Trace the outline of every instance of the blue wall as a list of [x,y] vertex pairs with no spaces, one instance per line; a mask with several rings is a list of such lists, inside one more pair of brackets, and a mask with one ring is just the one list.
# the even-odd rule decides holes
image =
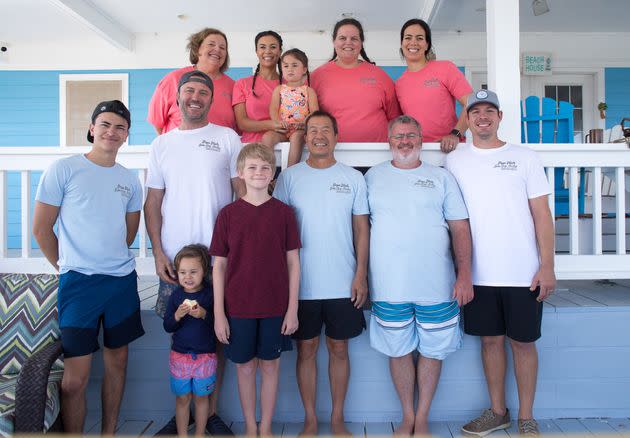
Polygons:
[[[60,142],[59,109],[59,74],[114,73],[127,73],[129,77],[129,106],[132,117],[132,127],[129,137],[129,145],[140,145],[149,144],[155,136],[155,130],[146,120],[149,101],[158,82],[170,69],[141,69],[137,70],[113,70],[91,71],[80,70],[36,71],[0,71],[0,146],[58,146]],[[20,175],[16,172],[9,172],[7,177],[8,193],[7,243],[9,248],[20,248],[20,218],[21,214],[20,195]],[[237,79],[251,74],[251,68],[231,68],[227,73],[230,77]],[[41,173],[32,173],[31,182],[31,205]],[[32,248],[37,247],[34,241]]]
[[626,117],[630,118],[630,68],[605,68],[605,101],[608,106],[606,113],[606,128],[610,128],[620,122],[622,118]]
[[[0,146],[58,146],[60,142],[59,109],[59,74],[128,73],[129,107],[132,117],[132,127],[129,137],[129,145],[149,145],[155,136],[155,130],[146,120],[149,102],[158,81],[172,69],[138,69],[134,70],[101,70],[97,71],[75,70],[33,71],[0,71]],[[8,176],[8,248],[20,248],[20,217],[21,213],[20,196],[20,173],[10,172]],[[227,74],[235,80],[251,74],[252,69],[248,67],[229,68]],[[394,81],[402,74],[406,67],[400,66],[384,66],[383,68]],[[31,205],[41,173],[33,173],[31,180]],[[33,239],[32,248],[38,247]],[[461,106],[457,103],[458,114]],[[464,73],[464,68],[459,68]]]

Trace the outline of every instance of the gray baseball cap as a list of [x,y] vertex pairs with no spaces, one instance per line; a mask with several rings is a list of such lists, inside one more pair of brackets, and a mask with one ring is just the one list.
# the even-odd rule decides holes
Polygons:
[[481,89],[481,90],[474,91],[468,99],[466,109],[467,113],[474,105],[481,103],[486,103],[490,104],[494,106],[500,111],[500,107],[498,97],[494,91],[488,90]]

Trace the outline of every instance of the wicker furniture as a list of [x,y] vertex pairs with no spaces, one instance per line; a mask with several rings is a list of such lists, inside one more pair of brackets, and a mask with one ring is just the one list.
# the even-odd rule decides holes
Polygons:
[[63,364],[60,358],[61,346],[57,314],[57,298],[58,280],[56,276],[47,274],[0,274],[0,436],[8,437],[15,433],[40,433],[50,430],[60,431],[60,389],[63,372]]

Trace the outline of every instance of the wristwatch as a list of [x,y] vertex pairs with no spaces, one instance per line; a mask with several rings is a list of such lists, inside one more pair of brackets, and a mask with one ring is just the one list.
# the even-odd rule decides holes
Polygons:
[[461,132],[457,129],[455,128],[450,131],[450,134],[457,136],[459,138],[461,138],[462,137]]

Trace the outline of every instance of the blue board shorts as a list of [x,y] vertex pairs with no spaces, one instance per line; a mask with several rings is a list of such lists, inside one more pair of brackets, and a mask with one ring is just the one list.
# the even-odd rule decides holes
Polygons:
[[390,357],[402,357],[416,350],[424,357],[442,360],[461,346],[460,309],[456,301],[425,305],[411,302],[403,303],[395,303],[379,301],[372,303],[372,313],[370,321],[370,343],[373,348]]
[[59,276],[58,306],[59,324],[64,355],[66,358],[89,355],[99,349],[98,337],[100,326],[103,325],[103,343],[106,348],[113,349],[125,346],[145,333],[141,323],[139,298],[137,288],[137,275],[134,269],[130,274],[121,277],[99,274],[87,275],[74,271],[69,271]]

